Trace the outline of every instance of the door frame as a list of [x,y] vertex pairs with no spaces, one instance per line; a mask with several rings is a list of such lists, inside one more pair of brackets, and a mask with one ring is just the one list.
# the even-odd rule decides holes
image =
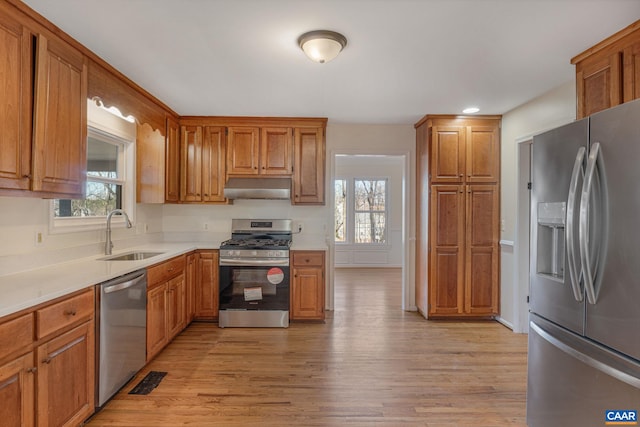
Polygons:
[[[328,190],[326,194],[329,199],[331,208],[331,218],[330,227],[334,224],[333,216],[335,212],[335,200],[334,185],[336,165],[336,155],[375,155],[397,157],[403,157],[402,168],[403,183],[402,190],[402,310],[409,311],[416,311],[415,296],[415,236],[410,233],[416,228],[411,226],[415,208],[414,204],[415,196],[411,178],[413,171],[411,165],[411,151],[380,150],[365,152],[361,150],[343,150],[331,150],[330,155],[330,168]],[[329,248],[328,255],[328,279],[329,284],[326,298],[328,310],[334,310],[335,286],[334,278],[335,256],[335,243],[333,239],[333,233],[327,232],[327,243]]]

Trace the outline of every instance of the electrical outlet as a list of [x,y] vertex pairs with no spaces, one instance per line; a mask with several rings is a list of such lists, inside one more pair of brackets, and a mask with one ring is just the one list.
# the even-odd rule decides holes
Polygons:
[[203,229],[205,230],[209,230],[209,224],[205,222],[203,225]]
[[44,242],[44,235],[41,231],[37,231],[35,234],[35,240],[34,242],[36,246],[39,246],[43,244]]
[[139,234],[143,234],[147,232],[148,230],[148,226],[147,224],[142,222],[138,222],[136,225],[136,233]]
[[303,222],[301,221],[294,221],[293,226],[293,231],[294,233],[298,233],[302,232],[303,228]]
[[506,223],[504,219],[501,219],[500,224],[501,231],[504,232],[506,229]]

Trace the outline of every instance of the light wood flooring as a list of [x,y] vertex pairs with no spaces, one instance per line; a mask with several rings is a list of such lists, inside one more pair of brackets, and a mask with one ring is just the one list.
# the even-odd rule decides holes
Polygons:
[[[339,269],[336,273],[336,292],[335,311],[329,314],[325,324],[294,323],[287,329],[220,328],[210,323],[194,323],[181,334],[89,422],[89,426],[397,426],[432,426],[443,427],[466,426],[525,426],[526,360],[526,336],[514,333],[497,322],[426,321],[418,313],[401,311],[400,269]],[[158,387],[146,396],[126,394],[150,370],[169,372]]]

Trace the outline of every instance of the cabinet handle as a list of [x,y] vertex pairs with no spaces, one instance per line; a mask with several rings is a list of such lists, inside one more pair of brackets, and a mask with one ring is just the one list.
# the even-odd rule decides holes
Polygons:
[[33,367],[29,368],[25,371],[28,373],[34,373],[38,370],[37,369],[36,367]]
[[169,268],[168,269],[169,274],[170,273],[174,271],[174,269],[175,268],[171,267]]
[[458,175],[461,177],[462,177],[465,175],[463,174]]
[[64,312],[65,315],[70,316],[75,316],[77,313],[75,309],[69,309]]
[[32,175],[30,174],[25,174],[21,177],[31,179]]
[[54,358],[68,350],[76,345],[85,341],[86,337],[86,336],[83,335],[59,349],[52,353],[44,359],[43,358],[42,363],[47,364],[51,363],[51,362]]

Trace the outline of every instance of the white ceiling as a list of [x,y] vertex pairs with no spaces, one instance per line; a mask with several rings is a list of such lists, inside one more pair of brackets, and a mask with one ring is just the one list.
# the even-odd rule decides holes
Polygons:
[[[425,114],[456,114],[469,105],[478,105],[484,114],[501,114],[574,78],[574,67],[569,61],[574,56],[640,18],[640,0],[88,0],[24,0],[30,6],[182,115],[302,116],[327,117],[333,123],[412,124]],[[298,35],[317,28],[339,31],[349,39],[346,49],[332,62],[320,65],[307,59],[297,45]]]

